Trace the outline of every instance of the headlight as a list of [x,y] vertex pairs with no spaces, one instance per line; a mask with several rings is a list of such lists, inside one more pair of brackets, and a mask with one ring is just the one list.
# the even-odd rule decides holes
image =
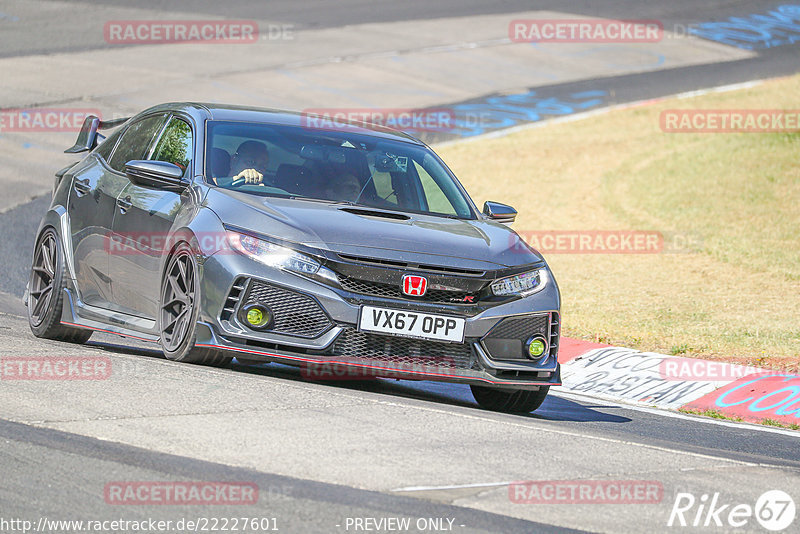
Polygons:
[[536,270],[527,272],[498,280],[491,284],[491,289],[494,295],[498,296],[511,295],[527,296],[539,291],[545,287],[549,279],[548,271],[543,268]]
[[227,231],[227,238],[233,249],[266,265],[304,274],[315,274],[320,268],[320,264],[312,258],[285,247],[274,244],[248,235]]

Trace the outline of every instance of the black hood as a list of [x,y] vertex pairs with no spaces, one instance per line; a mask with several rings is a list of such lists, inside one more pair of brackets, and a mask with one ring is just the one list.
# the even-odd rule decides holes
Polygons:
[[344,204],[260,196],[235,191],[212,188],[206,200],[224,223],[266,236],[280,236],[283,240],[344,254],[399,261],[449,265],[469,269],[491,270],[542,262],[542,257],[521,241],[515,232],[501,224],[483,220],[468,220],[409,213],[401,213]]

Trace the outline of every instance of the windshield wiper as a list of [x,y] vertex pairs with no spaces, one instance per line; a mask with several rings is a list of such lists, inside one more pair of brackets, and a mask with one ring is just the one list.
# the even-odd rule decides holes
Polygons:
[[301,200],[314,202],[325,203],[339,203],[340,201],[318,198],[314,197],[310,197],[295,195],[291,195],[284,197],[293,200]]

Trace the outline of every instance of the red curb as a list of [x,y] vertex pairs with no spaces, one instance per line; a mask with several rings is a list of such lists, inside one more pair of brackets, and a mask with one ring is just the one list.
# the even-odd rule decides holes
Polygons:
[[786,424],[800,424],[800,375],[776,374],[761,374],[743,377],[715,391],[685,405],[684,408],[703,410],[715,410],[730,416],[738,416],[746,421],[755,422],[765,419],[771,419]]
[[566,363],[587,352],[594,349],[611,347],[611,345],[597,343],[576,339],[562,337],[559,342],[558,361],[561,363]]

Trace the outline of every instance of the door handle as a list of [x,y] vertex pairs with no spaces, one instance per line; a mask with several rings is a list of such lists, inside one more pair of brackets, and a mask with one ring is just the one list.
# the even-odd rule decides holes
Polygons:
[[120,209],[120,212],[124,214],[128,209],[132,207],[132,203],[130,194],[123,199],[117,199],[117,201],[116,202]]
[[73,187],[79,197],[84,195],[90,192],[91,188],[89,184],[89,178],[82,180],[74,180]]

